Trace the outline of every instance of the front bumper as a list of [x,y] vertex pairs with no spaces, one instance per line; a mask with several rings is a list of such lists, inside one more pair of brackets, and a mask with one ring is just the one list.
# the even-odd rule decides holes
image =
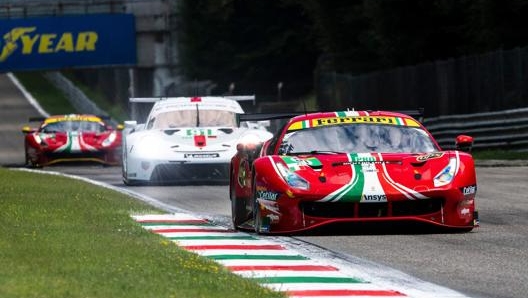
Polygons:
[[225,162],[203,163],[193,163],[174,161],[136,160],[129,160],[125,166],[124,179],[130,183],[161,184],[176,184],[192,182],[223,183],[227,183],[229,179],[229,163]]
[[385,202],[320,202],[306,198],[294,198],[283,195],[275,201],[262,201],[259,205],[261,216],[261,222],[267,225],[258,229],[267,233],[293,233],[313,229],[334,223],[385,222],[418,222],[433,226],[450,229],[469,230],[478,226],[478,213],[475,209],[474,197],[468,198],[461,194],[459,190],[454,189],[444,192],[438,193],[426,199],[407,200],[409,199],[389,200]]
[[229,176],[229,165],[231,158],[234,153],[229,151],[198,151],[196,152],[173,152],[163,155],[163,159],[158,158],[147,158],[133,154],[129,154],[125,157],[124,174],[124,179],[129,182],[162,184],[174,184],[192,182],[220,182],[224,183],[228,182]]
[[119,165],[121,162],[120,148],[116,149],[95,151],[75,152],[57,152],[43,151],[33,154],[30,158],[33,164],[40,166],[45,166],[62,163],[97,163],[105,165]]
[[205,163],[198,164],[174,163],[157,164],[151,174],[150,180],[151,182],[160,183],[203,182],[222,182],[227,183],[229,180],[229,164],[225,163],[213,163],[209,164]]

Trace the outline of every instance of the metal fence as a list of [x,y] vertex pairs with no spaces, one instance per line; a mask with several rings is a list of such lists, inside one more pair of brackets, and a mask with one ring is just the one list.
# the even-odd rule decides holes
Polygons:
[[319,106],[325,110],[333,110],[346,108],[365,109],[405,109],[421,107],[425,108],[426,116],[432,117],[441,115],[460,114],[467,114],[528,107],[528,47],[509,50],[499,50],[485,54],[433,62],[359,75],[331,73],[316,73],[316,90]]
[[[103,110],[99,107],[80,89],[76,85],[63,75],[59,72],[45,72],[45,78],[54,86],[61,91],[64,95],[69,101],[75,109],[81,113],[93,114],[103,116],[109,116],[108,113]],[[117,121],[111,118],[110,123],[116,126]]]
[[41,16],[64,15],[79,14],[102,13],[121,13],[126,12],[125,0],[67,0],[63,1],[55,0],[0,0],[0,18],[23,18],[33,16]]
[[[456,144],[454,142],[457,135],[464,134],[474,137],[474,147],[476,150],[487,149],[498,149],[520,151],[528,151],[528,108],[521,108],[501,111],[469,114],[464,114],[433,117],[427,117],[423,119],[423,124],[433,135],[443,149],[454,149]],[[90,100],[84,93],[58,72],[51,72],[46,74],[46,78],[56,87],[60,89],[74,106],[79,110],[84,112],[104,115],[105,113]],[[273,123],[272,130],[281,125]],[[273,106],[272,111],[277,110]],[[145,114],[138,118],[147,116]]]
[[488,149],[495,149],[519,151],[528,151],[528,108],[521,108],[501,111],[458,115],[442,116],[424,119],[423,124],[428,129],[438,142],[443,149],[454,149],[456,136],[462,134],[469,135],[474,138],[474,144],[473,148],[477,150]]

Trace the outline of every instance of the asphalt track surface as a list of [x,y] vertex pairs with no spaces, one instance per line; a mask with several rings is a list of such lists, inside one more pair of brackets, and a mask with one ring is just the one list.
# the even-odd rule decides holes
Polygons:
[[[478,192],[477,199],[481,227],[469,233],[441,233],[413,226],[399,227],[341,227],[318,231],[313,234],[293,237],[293,241],[305,241],[342,254],[367,260],[396,269],[423,280],[442,285],[471,297],[494,298],[527,298],[528,288],[528,165],[514,162],[505,165],[499,162],[493,165],[477,165]],[[227,185],[157,186],[125,187],[121,180],[121,171],[119,167],[103,167],[95,165],[80,166],[58,166],[45,168],[45,170],[58,171],[101,181],[117,187],[123,187],[149,196],[169,205],[229,222],[230,209]],[[38,115],[21,93],[4,74],[0,76],[0,164],[6,167],[22,167],[24,162],[22,127],[27,124],[28,117]]]

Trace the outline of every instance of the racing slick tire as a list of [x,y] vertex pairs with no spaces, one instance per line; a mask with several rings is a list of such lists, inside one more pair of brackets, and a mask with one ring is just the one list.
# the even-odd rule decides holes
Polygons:
[[127,179],[123,178],[123,183],[127,186],[136,186],[144,184],[146,184],[137,180]]
[[253,220],[255,233],[259,234],[263,234],[262,225],[262,221],[260,204],[258,202],[256,194],[256,186],[255,175],[253,171],[252,193],[251,191],[251,193],[253,205]]
[[140,182],[135,180],[125,178],[128,176],[127,169],[127,157],[125,152],[121,163],[122,179],[123,183],[128,186],[136,186],[140,184]]
[[232,222],[235,230],[236,230],[240,229],[238,228],[244,221],[245,204],[241,204],[245,201],[243,200],[242,200],[236,196],[236,185],[233,183],[236,183],[234,179],[229,179],[233,182],[230,183],[230,194]]

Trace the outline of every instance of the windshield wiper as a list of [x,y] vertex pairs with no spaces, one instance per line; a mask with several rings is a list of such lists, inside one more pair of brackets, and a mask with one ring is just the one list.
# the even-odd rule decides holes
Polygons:
[[200,123],[199,112],[199,107],[197,103],[196,105],[196,116],[197,114],[196,121],[196,127],[200,127]]

